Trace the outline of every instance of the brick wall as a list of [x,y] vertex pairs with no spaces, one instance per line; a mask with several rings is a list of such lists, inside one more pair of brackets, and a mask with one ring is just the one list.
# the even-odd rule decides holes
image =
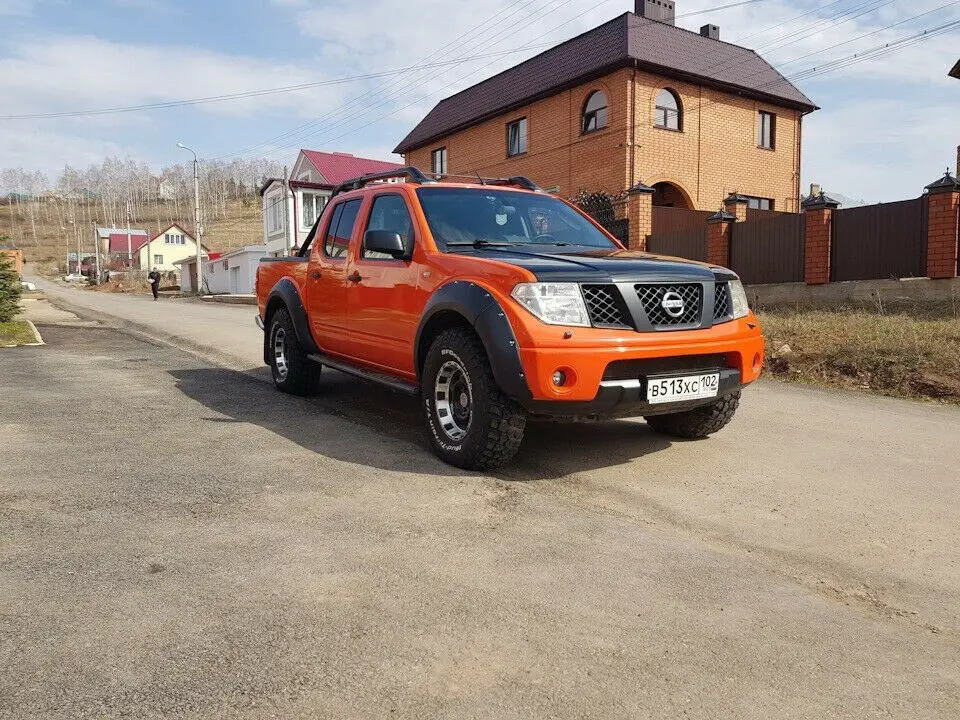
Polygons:
[[827,208],[818,208],[806,210],[805,251],[805,283],[810,284],[825,284],[830,282],[831,268],[830,269],[832,220],[833,209]]
[[960,192],[939,192],[929,194],[929,212],[927,258],[927,276],[931,278],[950,278],[956,276],[958,267],[958,223],[960,223]]
[[[730,192],[774,199],[774,209],[796,211],[799,182],[799,112],[770,106],[686,83],[668,82],[656,76],[624,69],[467,129],[406,154],[405,161],[429,172],[432,149],[447,147],[449,173],[497,175],[526,175],[543,187],[559,186],[561,196],[570,197],[580,189],[618,192],[642,180],[646,184],[672,182],[695,209],[717,210]],[[655,96],[665,85],[678,94],[683,107],[683,127],[679,133],[654,127]],[[582,136],[580,129],[582,107],[589,94],[598,88],[607,92],[609,111],[608,128]],[[528,153],[508,159],[506,152],[506,124],[523,116],[528,119]],[[776,145],[774,150],[759,149],[756,142],[757,112],[762,109],[776,113]]]

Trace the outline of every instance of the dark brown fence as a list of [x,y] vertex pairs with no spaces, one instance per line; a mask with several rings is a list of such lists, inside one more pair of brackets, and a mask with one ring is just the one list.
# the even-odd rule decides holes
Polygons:
[[715,213],[708,211],[700,211],[661,206],[653,206],[651,220],[651,235],[660,235],[677,231],[703,227],[707,219]]
[[833,212],[832,237],[831,281],[839,281],[915,277],[923,277],[926,272],[926,245],[928,210],[927,199],[922,197],[918,199],[839,210]]
[[747,213],[747,222],[761,221],[771,219],[775,219],[786,216],[795,216],[797,213],[778,211],[764,210],[748,208]]
[[705,262],[707,258],[707,224],[703,222],[697,227],[652,235],[647,239],[647,251],[654,253]]
[[756,211],[764,215],[760,220],[751,220],[748,212],[748,222],[733,224],[730,251],[731,269],[738,273],[743,281],[748,284],[803,282],[804,276],[805,214]]

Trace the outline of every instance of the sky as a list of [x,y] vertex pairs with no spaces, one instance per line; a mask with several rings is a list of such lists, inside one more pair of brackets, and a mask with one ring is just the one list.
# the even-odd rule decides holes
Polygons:
[[[43,170],[54,179],[65,164],[84,167],[111,155],[133,156],[157,169],[192,158],[176,145],[181,141],[209,160],[258,155],[292,165],[300,147],[397,160],[391,150],[438,100],[633,8],[633,0],[237,0],[0,0],[0,166]],[[960,55],[960,24],[941,35],[827,73],[829,63],[960,19],[960,0],[845,0],[815,3],[804,0],[760,0],[722,9],[736,0],[676,0],[677,24],[696,31],[705,22],[721,26],[721,39],[755,49],[789,78],[805,71],[794,83],[822,109],[804,119],[802,185],[816,182],[848,197],[876,202],[913,197],[955,163],[960,136],[960,81],[946,76]],[[70,113],[180,101],[302,85],[307,88],[197,104],[97,115],[12,119],[7,116]]]

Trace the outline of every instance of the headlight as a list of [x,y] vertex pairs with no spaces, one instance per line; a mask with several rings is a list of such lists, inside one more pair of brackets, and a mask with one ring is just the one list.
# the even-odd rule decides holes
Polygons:
[[728,282],[734,319],[745,317],[749,313],[748,300],[741,280],[732,280]]
[[539,319],[546,324],[590,327],[590,322],[586,307],[578,284],[574,283],[521,283],[512,290],[512,297]]

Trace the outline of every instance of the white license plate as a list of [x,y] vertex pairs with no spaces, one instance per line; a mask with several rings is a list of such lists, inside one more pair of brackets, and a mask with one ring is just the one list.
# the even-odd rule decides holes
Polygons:
[[647,390],[647,401],[652,404],[676,402],[714,397],[718,395],[719,383],[719,373],[713,373],[702,375],[691,375],[678,377],[658,378],[652,378],[648,381]]

